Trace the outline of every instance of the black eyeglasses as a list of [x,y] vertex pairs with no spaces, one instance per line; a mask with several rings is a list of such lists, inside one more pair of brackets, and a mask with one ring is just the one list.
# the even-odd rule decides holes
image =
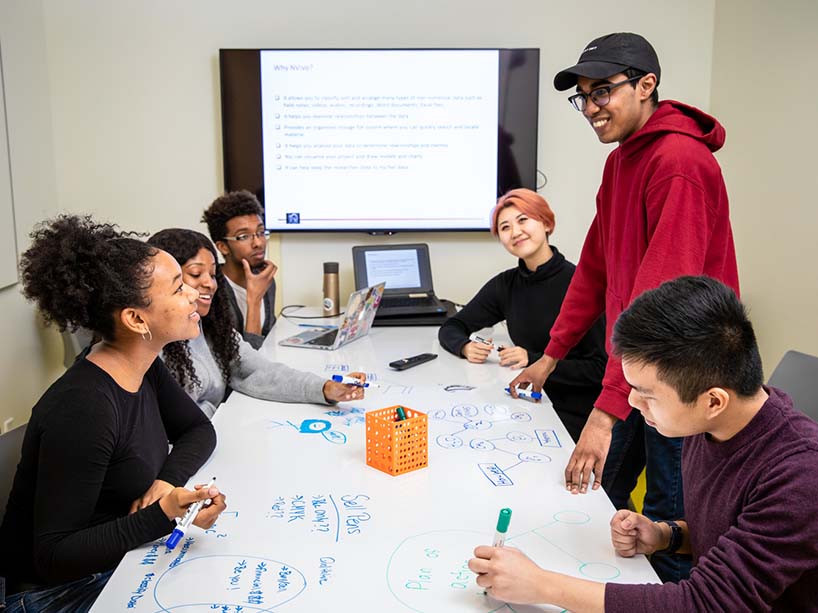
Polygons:
[[246,233],[242,234],[232,237],[226,236],[222,239],[229,241],[245,242],[254,238],[259,238],[259,239],[268,237],[272,233],[268,230],[264,230],[253,233]]
[[596,106],[603,107],[610,102],[610,94],[611,90],[630,82],[640,79],[646,75],[642,74],[627,79],[620,82],[602,86],[594,89],[588,94],[581,92],[576,93],[568,98],[569,101],[578,112],[583,112],[587,105],[587,99],[590,98]]

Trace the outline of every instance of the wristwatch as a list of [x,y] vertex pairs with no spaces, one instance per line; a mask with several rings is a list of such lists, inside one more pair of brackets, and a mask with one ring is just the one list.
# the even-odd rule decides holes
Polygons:
[[669,520],[658,520],[657,523],[664,523],[671,527],[671,533],[669,543],[667,547],[663,549],[655,551],[654,554],[671,554],[676,552],[681,548],[683,541],[683,531],[677,522]]

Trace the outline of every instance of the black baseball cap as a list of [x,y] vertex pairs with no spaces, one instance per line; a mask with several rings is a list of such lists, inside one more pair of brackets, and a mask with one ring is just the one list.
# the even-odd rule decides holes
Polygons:
[[561,71],[554,77],[554,86],[560,92],[576,86],[578,76],[596,79],[603,79],[632,68],[656,75],[658,85],[661,73],[658,57],[652,45],[641,35],[630,33],[612,33],[594,40],[587,45],[580,55],[577,64]]

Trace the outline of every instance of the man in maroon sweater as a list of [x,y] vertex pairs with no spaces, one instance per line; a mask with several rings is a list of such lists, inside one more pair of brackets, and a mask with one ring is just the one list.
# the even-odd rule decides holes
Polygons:
[[542,570],[517,549],[480,546],[468,566],[478,574],[477,583],[494,598],[513,603],[550,603],[574,611],[640,612],[737,611],[818,611],[818,436],[818,424],[793,408],[791,399],[783,391],[762,386],[762,369],[754,331],[734,291],[714,279],[702,276],[677,278],[641,295],[622,313],[614,327],[612,343],[630,389],[629,402],[643,415],[647,425],[667,436],[684,438],[682,467],[687,515],[674,521],[655,521],[626,509],[617,512],[610,523],[613,546],[623,556],[687,551],[696,562],[689,579],[677,583],[633,585],[594,582]]
[[[611,328],[622,310],[644,291],[683,274],[705,274],[723,281],[738,292],[738,276],[725,186],[719,166],[712,154],[724,145],[725,129],[713,118],[695,108],[673,101],[658,102],[659,62],[653,47],[640,35],[617,32],[592,41],[582,53],[577,64],[556,74],[554,85],[560,91],[576,86],[576,93],[569,98],[603,143],[620,143],[608,156],[596,201],[596,214],[585,240],[581,256],[543,356],[512,381],[509,387],[532,385],[538,392],[557,364],[604,312],[607,318],[606,339],[610,339]],[[684,516],[681,471],[681,441],[665,438],[646,426],[639,412],[632,412],[620,360],[609,357],[602,389],[565,470],[566,487],[576,493],[586,493],[593,472],[593,490],[602,484],[617,509],[627,508],[629,496],[643,468],[647,465],[647,489],[643,512],[654,520]],[[653,563],[662,580],[677,581],[687,576],[690,560],[674,556]]]

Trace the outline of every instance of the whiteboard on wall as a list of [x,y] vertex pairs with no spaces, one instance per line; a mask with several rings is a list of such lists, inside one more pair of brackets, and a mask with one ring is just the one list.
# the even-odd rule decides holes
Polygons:
[[4,288],[17,282],[17,255],[16,246],[12,188],[9,153],[9,145],[7,125],[8,124],[5,103],[5,92],[2,57],[2,48],[0,45],[0,288]]

